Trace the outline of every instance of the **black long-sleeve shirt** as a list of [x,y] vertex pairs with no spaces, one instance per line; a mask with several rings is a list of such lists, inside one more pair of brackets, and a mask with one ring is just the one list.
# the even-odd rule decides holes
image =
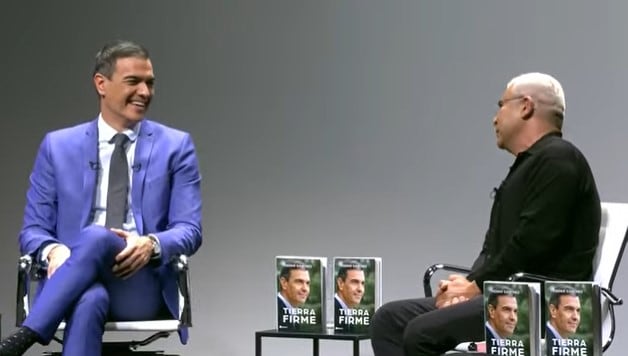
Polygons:
[[518,154],[506,178],[495,192],[489,226],[482,249],[467,279],[475,282],[482,289],[484,280],[504,280],[513,273],[524,272],[545,275],[566,280],[590,280],[592,276],[592,263],[598,242],[601,214],[600,200],[591,170],[583,154],[571,143],[561,138],[561,133],[555,132],[543,136],[527,150]]

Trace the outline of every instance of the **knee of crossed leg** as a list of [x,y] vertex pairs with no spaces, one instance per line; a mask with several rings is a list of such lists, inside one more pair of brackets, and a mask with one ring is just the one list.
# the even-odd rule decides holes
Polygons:
[[92,258],[104,261],[113,261],[116,255],[125,245],[125,241],[110,230],[101,226],[91,225],[82,230],[80,238],[73,250],[73,255],[75,251],[85,258]]
[[388,333],[392,328],[390,321],[390,315],[389,304],[385,304],[377,309],[377,310],[371,319],[370,332],[372,338],[379,338],[384,333]]

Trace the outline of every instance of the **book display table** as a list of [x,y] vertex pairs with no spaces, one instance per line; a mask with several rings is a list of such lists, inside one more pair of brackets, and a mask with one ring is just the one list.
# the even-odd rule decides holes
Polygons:
[[370,339],[368,334],[353,334],[341,333],[335,334],[332,329],[325,332],[306,332],[284,331],[279,331],[274,329],[265,330],[255,332],[255,356],[262,356],[262,337],[287,338],[312,339],[312,356],[319,356],[319,340],[323,339],[330,340],[343,340],[352,341],[353,345],[353,356],[359,356],[360,342],[362,340]]

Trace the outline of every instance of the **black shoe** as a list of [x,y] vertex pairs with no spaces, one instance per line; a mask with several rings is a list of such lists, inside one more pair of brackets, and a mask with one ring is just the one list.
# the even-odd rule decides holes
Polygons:
[[30,329],[26,327],[20,327],[17,331],[1,341],[0,342],[0,356],[20,356],[24,354],[33,344],[37,342],[38,336],[35,332]]

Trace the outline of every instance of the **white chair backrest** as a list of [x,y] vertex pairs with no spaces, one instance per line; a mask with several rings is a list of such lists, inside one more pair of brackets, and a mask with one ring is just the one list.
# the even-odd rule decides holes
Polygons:
[[611,289],[624,249],[626,233],[628,228],[628,203],[617,203],[603,202],[601,205],[601,224],[600,228],[598,249],[594,258],[593,264],[594,270],[594,280],[604,287]]
[[[628,228],[628,203],[617,203],[603,202],[601,205],[601,224],[600,228],[598,249],[594,258],[593,266],[594,268],[594,281],[598,283],[603,287],[611,289],[623,254],[626,241],[626,235]],[[612,336],[612,322],[607,299],[602,296],[602,341],[604,345]]]

